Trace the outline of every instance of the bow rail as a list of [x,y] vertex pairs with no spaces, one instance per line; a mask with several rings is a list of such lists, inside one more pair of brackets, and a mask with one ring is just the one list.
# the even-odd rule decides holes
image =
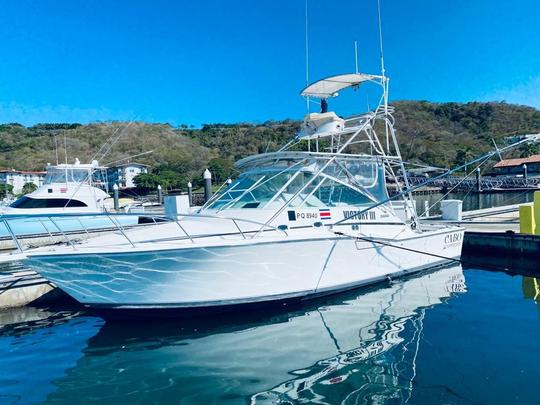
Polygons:
[[[202,214],[178,214],[176,218],[172,218],[156,214],[124,213],[114,213],[64,214],[54,214],[20,215],[0,216],[0,224],[3,224],[9,236],[6,238],[12,240],[18,252],[24,253],[26,249],[22,240],[30,240],[38,238],[48,238],[50,242],[42,245],[49,245],[61,243],[65,243],[75,249],[82,239],[88,239],[92,234],[96,235],[113,232],[118,232],[133,247],[140,243],[144,243],[149,241],[135,241],[128,235],[128,230],[139,229],[144,227],[176,222],[181,235],[151,240],[152,241],[190,240],[194,244],[199,239],[215,237],[233,236],[239,236],[243,239],[254,238],[260,234],[259,230],[261,226],[268,232],[275,232],[286,237],[288,234],[285,229],[249,219]],[[218,221],[229,221],[232,226],[231,230],[226,232],[204,233],[190,233],[186,226],[186,219],[212,219]],[[15,221],[34,219],[43,227],[43,233],[25,233],[17,232],[13,227]],[[105,217],[112,226],[97,228],[93,228],[85,223],[85,218],[89,219]],[[79,230],[67,230],[62,228],[62,220],[71,219],[81,225]],[[137,217],[145,222],[131,225],[122,224],[122,217]],[[248,230],[246,224],[256,225]]]

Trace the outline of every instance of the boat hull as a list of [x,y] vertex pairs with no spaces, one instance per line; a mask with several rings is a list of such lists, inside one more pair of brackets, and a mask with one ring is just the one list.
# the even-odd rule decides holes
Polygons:
[[451,262],[460,255],[464,230],[456,228],[443,232],[433,232],[411,238],[378,243],[362,241],[348,237],[320,238],[266,242],[262,241],[232,246],[186,247],[175,249],[110,253],[39,254],[28,256],[27,264],[81,303],[94,307],[127,308],[187,308],[225,306],[261,302],[280,301],[293,298],[319,296],[374,283],[384,279],[412,273]]

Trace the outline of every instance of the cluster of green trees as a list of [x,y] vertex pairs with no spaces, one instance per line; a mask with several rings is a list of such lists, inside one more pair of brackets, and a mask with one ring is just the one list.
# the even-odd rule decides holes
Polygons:
[[[39,124],[28,128],[16,123],[0,125],[0,167],[23,169],[42,169],[47,162],[63,161],[66,154],[71,161],[78,157],[82,162],[97,159],[103,164],[113,163],[121,159],[149,151],[153,152],[135,159],[152,167],[150,173],[137,176],[136,181],[140,190],[154,190],[159,183],[165,189],[185,189],[188,182],[192,182],[195,188],[201,184],[203,171],[208,168],[213,172],[215,183],[223,183],[227,178],[236,176],[233,162],[248,155],[276,150],[292,138],[300,126],[300,121],[285,120],[281,121],[268,121],[261,124],[240,123],[236,124],[207,124],[197,129],[184,124],[176,128],[166,124],[150,124],[139,122],[112,122],[83,125],[70,123],[52,124]],[[433,103],[425,101],[398,101],[393,103],[395,109],[396,127],[403,157],[407,161],[442,167],[449,167],[462,163],[493,148],[493,141],[500,145],[504,143],[504,137],[515,134],[540,132],[540,111],[531,107],[500,103]],[[538,147],[524,147],[509,157],[539,153]],[[66,144],[67,153],[63,152]]]
[[[13,196],[13,186],[9,184],[4,183],[0,183],[0,199],[5,198],[9,196]],[[25,183],[20,194],[20,195],[24,195],[32,192],[36,190],[37,186],[33,183]]]
[[5,198],[13,194],[13,186],[9,184],[4,183],[0,183],[0,199],[3,198]]

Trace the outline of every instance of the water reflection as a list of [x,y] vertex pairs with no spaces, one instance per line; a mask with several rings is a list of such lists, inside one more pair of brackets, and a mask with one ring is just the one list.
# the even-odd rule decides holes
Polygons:
[[539,312],[539,318],[540,316],[540,279],[532,277],[528,277],[524,276],[522,279],[522,287],[524,298],[531,299],[535,302]]
[[12,309],[0,312],[0,369],[0,403],[13,403],[22,404],[43,402],[49,394],[57,390],[53,380],[62,377],[67,369],[74,366],[87,345],[88,339],[97,333],[103,323],[102,319],[82,316],[76,312],[54,312],[32,307],[25,307]]
[[[34,321],[0,330],[0,347],[5,355],[0,361],[0,368],[7,370],[0,379],[0,396],[11,402],[30,402],[39,401],[72,403],[84,398],[88,401],[128,401],[132,398],[140,402],[227,403],[275,403],[302,402],[335,403],[343,401],[354,403],[393,400],[406,403],[411,394],[416,371],[416,357],[421,344],[424,317],[428,309],[466,290],[461,267],[453,267],[365,290],[341,295],[324,302],[320,301],[285,312],[267,313],[255,312],[193,320],[186,319],[127,322],[105,322],[98,318],[72,313],[40,314]],[[43,364],[37,380],[28,381],[29,370],[33,370],[38,355]],[[27,392],[30,384],[39,384],[40,388],[34,395]]]

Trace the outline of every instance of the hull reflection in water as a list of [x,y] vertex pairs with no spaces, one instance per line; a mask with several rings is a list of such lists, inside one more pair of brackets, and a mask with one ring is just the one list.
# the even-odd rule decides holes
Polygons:
[[140,402],[160,402],[211,403],[236,402],[270,403],[303,402],[334,403],[358,397],[387,398],[405,398],[411,393],[415,370],[415,356],[418,350],[424,314],[430,307],[466,290],[461,267],[452,267],[375,288],[344,294],[323,302],[319,301],[290,312],[274,314],[236,314],[233,321],[225,321],[223,317],[195,321],[181,320],[160,321],[155,323],[106,323],[97,335],[89,340],[83,356],[64,376],[53,381],[58,389],[47,398],[52,402],[75,402],[80,398],[108,401],[133,398]]
[[[320,311],[321,320],[335,344],[336,355],[319,360],[309,367],[291,371],[294,377],[267,391],[252,396],[252,403],[284,403],[303,401],[329,404],[344,400],[353,404],[362,402],[371,403],[393,399],[401,403],[409,399],[412,393],[416,358],[419,348],[425,312],[430,306],[440,303],[454,293],[465,292],[465,282],[461,268],[455,267],[428,274],[393,286],[390,290],[383,289],[367,294],[354,303],[364,310],[369,307],[370,302],[375,310],[362,316],[355,325],[358,329],[358,335],[343,334],[342,324],[332,325],[333,318]],[[334,388],[341,383],[343,388]]]

